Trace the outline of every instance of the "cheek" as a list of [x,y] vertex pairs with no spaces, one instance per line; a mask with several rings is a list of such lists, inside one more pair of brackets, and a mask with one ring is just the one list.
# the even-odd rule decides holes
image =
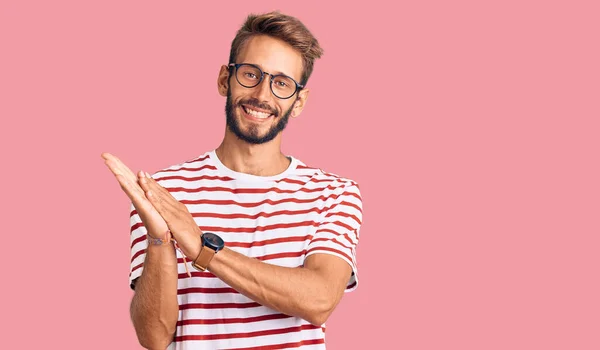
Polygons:
[[281,102],[278,106],[279,110],[283,113],[288,111],[293,107],[293,103],[291,101],[287,101],[282,103]]

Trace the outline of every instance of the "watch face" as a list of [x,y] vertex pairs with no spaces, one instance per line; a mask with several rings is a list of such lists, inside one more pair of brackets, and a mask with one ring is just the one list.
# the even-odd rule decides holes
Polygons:
[[204,243],[213,249],[218,250],[220,250],[224,245],[224,241],[217,235],[209,232],[205,232],[203,235]]

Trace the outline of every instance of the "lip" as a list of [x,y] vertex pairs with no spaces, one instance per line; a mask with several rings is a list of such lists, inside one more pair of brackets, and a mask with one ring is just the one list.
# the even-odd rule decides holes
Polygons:
[[[244,108],[240,107],[242,113],[244,117],[250,120],[257,122],[264,122],[270,120],[273,116],[273,114],[271,114],[266,118],[258,118],[251,115],[245,112]],[[267,111],[265,111],[265,113],[270,113]]]

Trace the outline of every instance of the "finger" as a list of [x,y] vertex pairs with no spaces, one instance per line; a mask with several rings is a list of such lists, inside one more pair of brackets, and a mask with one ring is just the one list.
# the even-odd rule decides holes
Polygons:
[[120,162],[116,159],[112,158],[108,158],[110,159],[105,160],[105,163],[114,174],[119,174],[127,178],[128,178],[128,180],[132,181],[136,180],[135,174],[134,176],[131,172],[131,171]]
[[105,160],[106,165],[110,168],[112,172],[116,174],[120,174],[126,177],[129,181],[136,182],[137,179],[134,173],[117,157],[109,153],[103,153],[102,156]]
[[107,161],[110,161],[114,168],[120,170],[120,171],[123,175],[128,177],[131,181],[137,180],[136,175],[117,157],[109,153],[106,153],[106,157]]
[[[123,177],[124,180],[119,181],[123,190],[127,189],[126,193],[127,193],[130,198],[134,194],[145,201],[146,200],[145,194],[143,190],[139,185],[136,176],[116,157],[108,153],[104,153],[103,158],[105,159],[105,163],[113,173],[116,177],[118,175]],[[127,182],[128,186],[124,186]]]
[[131,182],[127,178],[120,174],[116,174],[115,176],[120,185],[122,189],[126,194],[129,198],[134,206],[138,209],[142,208],[148,205],[149,203],[146,198],[143,191],[140,190],[138,185]]
[[180,204],[178,200],[174,198],[172,194],[165,188],[159,184],[151,177],[147,177],[140,180],[144,182],[145,189],[146,195],[150,192],[151,196],[153,196],[158,200],[163,201],[163,206],[167,206],[175,208]]
[[161,192],[159,193],[163,195],[163,197],[172,199],[173,202],[178,202],[167,189],[159,184],[158,183],[155,179],[149,176],[146,177],[146,178],[150,188],[151,190]]
[[150,202],[156,209],[161,216],[169,223],[177,220],[178,214],[180,209],[179,207],[180,203],[163,187],[158,184],[154,179],[148,177],[140,179],[141,184],[146,192],[146,196]]
[[141,189],[137,183],[131,183],[128,179],[121,175],[115,175],[120,184],[122,188],[126,193],[142,219],[142,221],[146,222],[144,218],[151,218],[156,222],[160,216],[158,212],[154,207],[150,201],[146,198],[145,194]]
[[[115,176],[121,176],[126,182],[130,184],[129,191],[134,191],[140,196],[145,197],[144,191],[139,185],[136,177],[129,176],[125,173],[123,171],[112,159],[106,161],[106,164]],[[121,184],[125,183],[124,181],[120,181]]]

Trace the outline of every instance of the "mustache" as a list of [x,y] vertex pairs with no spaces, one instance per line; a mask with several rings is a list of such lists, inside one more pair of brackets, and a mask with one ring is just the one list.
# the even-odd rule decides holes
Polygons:
[[254,107],[260,109],[268,111],[275,117],[278,117],[278,111],[267,104],[259,102],[257,99],[247,99],[249,100],[244,100],[239,102],[237,106],[242,107],[242,105],[246,105]]

